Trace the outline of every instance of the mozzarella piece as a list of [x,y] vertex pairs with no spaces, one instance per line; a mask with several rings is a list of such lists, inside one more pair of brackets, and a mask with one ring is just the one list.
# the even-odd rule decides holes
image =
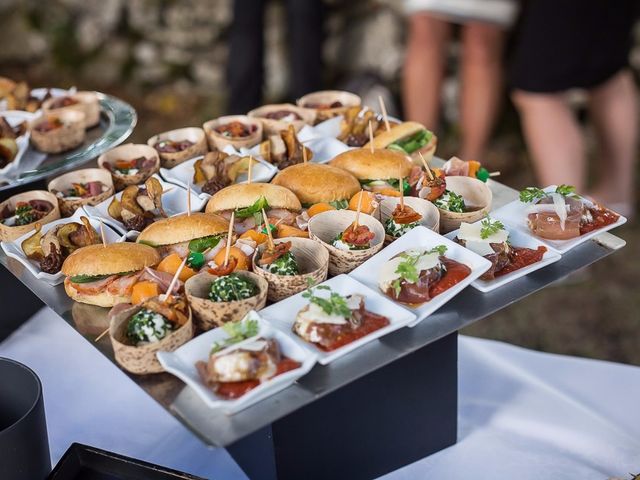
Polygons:
[[554,209],[560,220],[560,224],[561,230],[565,231],[565,223],[567,218],[567,214],[570,207],[566,204],[564,196],[560,194],[556,193],[552,193],[551,196],[553,200]]
[[495,253],[490,244],[493,243],[503,243],[507,242],[509,234],[507,230],[502,229],[492,234],[485,239],[482,238],[481,234],[482,226],[480,222],[477,222],[472,224],[466,223],[462,223],[458,234],[458,238],[465,241],[465,247],[468,249],[481,256],[486,256]]
[[297,321],[303,323],[321,323],[342,325],[347,323],[347,319],[339,315],[333,314],[328,314],[318,305],[314,303],[309,303],[308,307],[300,311],[297,316]]

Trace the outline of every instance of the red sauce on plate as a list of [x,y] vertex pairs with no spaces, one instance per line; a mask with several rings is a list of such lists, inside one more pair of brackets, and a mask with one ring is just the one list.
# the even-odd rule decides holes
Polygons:
[[592,216],[593,220],[580,226],[580,236],[590,232],[604,227],[614,223],[618,221],[619,215],[607,209],[603,208],[590,208],[589,210]]
[[[219,383],[214,391],[218,396],[225,399],[235,399],[240,397],[261,384],[260,380],[246,380],[248,381]],[[301,363],[283,356],[277,366],[276,374],[272,378],[300,367]]]
[[387,326],[390,322],[388,318],[365,310],[359,327],[351,329],[344,329],[337,334],[331,343],[322,345],[315,342],[315,346],[324,351],[333,351],[341,347],[368,335],[377,330]]
[[494,276],[497,277],[502,276],[541,261],[547,250],[545,246],[541,246],[536,249],[532,249],[520,247],[511,247],[511,251],[509,257],[510,262],[502,269],[496,272]]
[[446,269],[446,273],[442,277],[442,278],[430,286],[429,293],[431,298],[432,298],[444,292],[466,278],[471,273],[471,269],[466,265],[451,259],[445,257],[441,259]]

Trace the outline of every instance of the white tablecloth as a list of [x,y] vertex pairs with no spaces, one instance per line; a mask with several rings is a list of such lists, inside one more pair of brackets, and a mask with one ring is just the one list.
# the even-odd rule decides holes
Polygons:
[[[384,479],[511,480],[571,479],[604,480],[611,476],[628,477],[628,472],[640,472],[640,368],[616,364],[534,352],[497,342],[460,337],[460,390],[459,441],[457,445],[387,475]],[[43,382],[52,459],[54,464],[73,441],[80,442],[209,478],[222,479],[246,478],[225,450],[207,448],[67,324],[48,309],[44,309],[0,345],[0,355],[21,361],[35,370]]]

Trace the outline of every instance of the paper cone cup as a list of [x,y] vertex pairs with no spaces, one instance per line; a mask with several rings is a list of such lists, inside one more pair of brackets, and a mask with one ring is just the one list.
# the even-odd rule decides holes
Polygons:
[[[263,137],[263,128],[262,124],[258,119],[249,117],[244,115],[233,115],[229,116],[224,116],[207,122],[203,124],[203,129],[207,138],[208,146],[211,151],[219,150],[222,151],[225,147],[229,145],[239,151],[242,148],[250,148],[260,143]],[[215,131],[216,127],[229,123],[237,121],[247,125],[252,125],[256,127],[256,131],[246,137],[236,139],[227,137]]]
[[50,98],[43,102],[42,109],[45,113],[56,113],[73,111],[77,111],[84,114],[83,124],[85,129],[87,129],[98,125],[100,118],[100,106],[98,98],[95,92],[85,91],[80,91],[74,94],[68,96],[79,103],[59,108],[53,108],[56,98]]
[[314,284],[320,283],[326,279],[328,271],[329,259],[329,253],[319,242],[309,239],[294,237],[288,237],[274,240],[275,244],[286,241],[291,241],[292,245],[291,251],[295,257],[302,274],[289,276],[276,275],[265,270],[257,265],[257,261],[266,247],[266,244],[259,245],[257,254],[253,258],[253,269],[256,274],[266,279],[268,283],[268,300],[275,302],[305,290],[308,286],[307,278],[313,280]]
[[263,309],[267,301],[268,284],[266,279],[254,273],[243,271],[237,271],[238,276],[249,279],[258,287],[258,293],[252,297],[244,300],[227,302],[215,302],[208,298],[211,284],[218,276],[204,272],[191,277],[185,284],[185,292],[193,313],[196,325],[201,330],[206,331],[223,325],[228,322],[241,320],[250,311]]
[[[114,188],[112,178],[110,172],[99,168],[90,168],[81,170],[73,171],[56,178],[49,183],[48,190],[57,197],[61,213],[63,217],[70,217],[79,208],[84,205],[89,205],[94,206],[100,203],[114,194]],[[85,198],[70,199],[58,196],[54,191],[63,192],[71,188],[73,183],[85,183],[98,180],[108,187],[105,191],[98,195]]]
[[153,148],[159,142],[164,140],[175,141],[182,141],[187,140],[194,143],[191,146],[179,152],[173,153],[166,153],[158,152],[163,168],[172,168],[183,162],[198,156],[203,155],[208,151],[207,140],[204,132],[202,128],[194,127],[186,127],[161,133],[150,138],[146,143]]
[[[84,114],[82,111],[61,109],[45,113],[30,123],[30,140],[33,146],[38,150],[45,153],[55,154],[67,151],[76,148],[84,142],[86,134],[84,126]],[[43,120],[58,118],[65,124],[61,127],[47,132],[40,132],[36,128]]]
[[446,179],[447,190],[451,191],[463,197],[465,201],[465,205],[470,211],[460,213],[452,212],[442,209],[438,209],[440,213],[440,232],[444,234],[450,232],[459,228],[462,222],[473,223],[485,217],[491,211],[492,197],[492,193],[488,186],[483,182],[474,178],[462,176],[448,176]]
[[[420,224],[437,233],[439,230],[440,220],[440,214],[437,208],[429,201],[416,197],[404,197],[405,204],[411,207],[422,216]],[[400,203],[400,199],[395,197],[385,197],[380,203],[380,222],[384,225],[387,219],[391,217],[393,212],[398,204]],[[386,234],[386,241],[387,245],[397,239]]]
[[[296,133],[306,124],[313,125],[315,120],[316,115],[314,110],[303,108],[290,104],[274,104],[272,105],[266,105],[250,111],[247,116],[258,118],[261,122],[263,126],[264,136],[275,135],[279,135],[282,130],[287,130],[290,124],[294,126]],[[281,120],[266,118],[263,116],[271,112],[279,111],[280,110],[285,110],[297,113],[301,118],[301,120],[295,120],[292,122],[288,122]]]
[[[0,213],[4,210],[5,206],[10,206],[13,210],[18,202],[26,202],[30,200],[45,200],[49,202],[53,205],[53,209],[46,215],[36,222],[44,225],[60,218],[60,211],[57,197],[48,191],[40,190],[36,190],[18,194],[11,197],[0,204]],[[10,242],[27,233],[34,230],[36,221],[33,223],[21,226],[8,226],[0,223],[0,241]]]
[[356,212],[349,210],[334,210],[321,213],[311,218],[308,226],[310,238],[321,243],[329,252],[329,274],[334,276],[350,272],[379,251],[384,246],[385,234],[383,225],[373,216],[361,214],[359,218],[359,223],[368,227],[375,235],[370,248],[363,250],[351,250],[347,251],[336,248],[331,244],[336,236],[352,224],[355,220]]
[[[362,102],[361,98],[357,95],[347,91],[331,90],[327,90],[310,93],[298,99],[296,103],[300,107],[315,110],[316,114],[316,123],[319,123],[330,118],[343,114],[350,107],[360,106]],[[317,109],[312,106],[318,104],[330,105],[335,102],[340,102],[343,106],[332,108]]]
[[189,315],[187,323],[169,334],[158,342],[140,346],[131,345],[126,337],[126,330],[129,319],[143,307],[139,305],[125,310],[112,317],[109,327],[109,334],[117,363],[128,372],[136,374],[144,374],[159,373],[164,371],[156,357],[156,353],[160,351],[174,351],[193,337],[194,330],[191,309],[189,309]]
[[[111,149],[98,157],[98,165],[110,173],[116,191],[120,191],[130,185],[137,185],[141,184],[154,174],[158,172],[160,168],[160,159],[157,151],[152,147],[142,144],[134,144],[130,143]],[[140,157],[151,158],[155,161],[154,167],[144,171],[131,175],[121,176],[111,172],[105,166],[106,163],[113,165],[118,160],[132,160]]]

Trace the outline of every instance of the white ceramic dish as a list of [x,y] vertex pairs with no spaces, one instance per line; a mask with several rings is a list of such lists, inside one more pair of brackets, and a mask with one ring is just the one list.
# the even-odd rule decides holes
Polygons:
[[[204,157],[200,156],[182,163],[171,169],[161,168],[160,173],[163,179],[170,183],[181,186],[186,190],[191,182],[192,191],[202,199],[207,200],[212,196],[201,191],[201,187],[192,183],[194,174],[194,166],[195,162]],[[276,167],[270,164],[259,157],[254,157],[255,162],[252,168],[252,182],[269,182],[278,171]],[[246,172],[238,176],[236,183],[246,183],[248,178]]]
[[[13,161],[9,163],[4,167],[0,169],[0,175],[4,175],[17,169],[23,156],[29,147],[30,132],[27,130],[25,134],[16,139],[18,150]],[[22,122],[26,122],[28,124],[38,117],[36,114],[24,111],[11,110],[9,111],[0,112],[0,116],[4,117],[7,122],[13,127]]]
[[415,326],[450,300],[490,268],[491,262],[444,237],[422,226],[418,226],[399,238],[353,271],[350,275],[385,297],[378,287],[378,273],[386,262],[398,254],[411,249],[429,250],[439,245],[444,245],[448,248],[444,256],[462,263],[471,268],[471,272],[465,279],[429,301],[417,307],[412,307],[398,303],[406,309],[415,313],[417,318],[408,326]]
[[[479,278],[470,284],[475,288],[485,293],[494,290],[507,284],[528,274],[560,260],[561,255],[555,251],[546,247],[540,240],[533,236],[512,228],[504,221],[506,229],[509,233],[509,240],[512,246],[517,247],[535,249],[541,246],[545,246],[547,250],[540,261],[502,276],[500,276],[492,280],[483,280]],[[446,238],[452,240],[457,236],[459,229],[447,234]]]
[[157,352],[157,358],[166,371],[178,377],[194,390],[207,406],[213,409],[219,409],[228,414],[236,413],[289,386],[309,371],[317,361],[314,354],[301,347],[286,335],[273,328],[253,310],[246,316],[258,320],[260,328],[259,335],[268,338],[275,338],[278,343],[283,354],[302,364],[299,368],[284,373],[262,383],[239,398],[231,400],[223,399],[218,396],[202,382],[195,365],[199,361],[207,361],[213,343],[227,338],[226,332],[221,328],[212,329],[194,338],[173,352]]
[[[260,312],[263,318],[292,339],[317,355],[319,364],[326,365],[363,345],[401,328],[415,321],[415,315],[399,306],[381,294],[371,289],[347,275],[342,274],[320,284],[329,286],[334,291],[344,296],[357,293],[365,296],[365,305],[367,310],[386,316],[390,321],[389,325],[361,338],[330,352],[322,351],[312,344],[307,342],[293,332],[292,329],[297,313],[308,304],[308,300],[302,297],[303,292],[297,294],[270,306]],[[315,295],[321,296],[326,294],[327,290],[316,290]]]
[[[527,224],[527,210],[532,204],[520,202],[520,200],[515,200],[490,213],[493,218],[498,219],[510,224],[512,228],[512,231],[516,231],[531,235],[533,235]],[[562,254],[568,251],[600,234],[625,224],[627,220],[624,216],[620,216],[616,222],[603,228],[598,229],[572,239],[566,240],[550,240],[535,236],[542,244]],[[555,184],[542,189],[547,192],[553,192],[556,188]]]
[[[165,193],[162,196],[162,201],[163,207],[168,216],[172,216],[187,212],[188,205],[186,189],[176,185],[165,182],[157,175],[152,175],[159,180]],[[101,218],[105,224],[107,224],[123,235],[128,231],[121,222],[111,217],[108,212],[108,207],[114,197],[110,197],[96,206],[85,206],[84,208],[88,215],[93,218]],[[191,212],[201,211],[206,203],[206,199],[201,198],[192,191],[191,194]],[[121,191],[115,195],[119,200],[122,195]]]
[[[15,259],[25,266],[26,269],[37,278],[51,285],[58,285],[64,280],[65,276],[60,272],[56,274],[51,274],[43,272],[40,268],[39,263],[26,257],[21,247],[22,242],[34,234],[35,229],[10,242],[2,242],[1,245],[7,256]],[[70,217],[57,220],[42,226],[42,232],[45,233],[55,226],[74,222],[81,223],[80,216],[89,216],[80,208]],[[115,243],[120,241],[120,235],[106,225],[104,225],[104,231],[107,243]],[[100,223],[98,219],[89,217],[90,223],[100,235]]]

